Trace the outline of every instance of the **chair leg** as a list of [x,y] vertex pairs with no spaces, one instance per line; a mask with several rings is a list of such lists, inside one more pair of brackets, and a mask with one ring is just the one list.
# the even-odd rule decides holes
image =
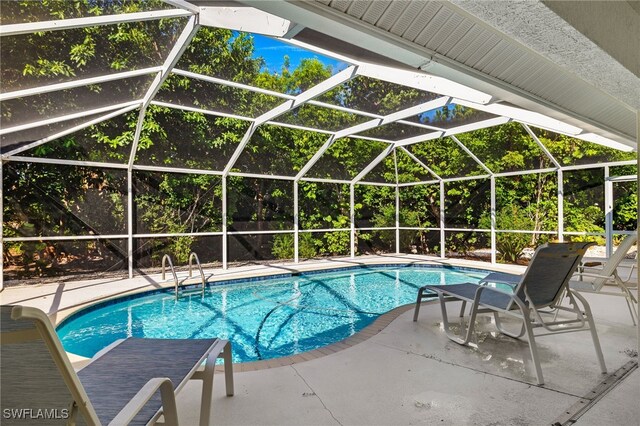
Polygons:
[[535,338],[529,316],[527,312],[523,312],[523,325],[525,329],[532,358],[535,368],[536,372],[536,376],[538,385],[544,385],[544,380],[542,371],[538,355],[537,346]]
[[[446,301],[443,294],[439,292],[438,296],[440,301],[443,323],[443,327],[446,334],[449,339],[457,343],[462,345],[466,345],[471,339],[473,333],[477,311],[475,304],[473,306],[466,333],[465,338],[463,339],[453,333],[450,329],[446,307]],[[462,321],[461,326],[462,328]]]
[[635,319],[636,314],[633,308],[632,303],[629,299],[629,297],[627,296],[625,296],[625,300],[629,310],[632,320],[634,326],[636,326],[637,325],[636,318]]
[[607,373],[607,371],[601,347],[593,319],[590,307],[588,303],[584,297],[577,292],[574,292],[573,295],[579,300],[583,306],[584,312],[583,316],[585,316],[588,323],[594,346],[600,367],[603,374]]
[[413,322],[417,322],[418,317],[422,300],[422,298],[425,288],[423,287],[421,288],[420,288],[418,293],[415,307],[414,311]]
[[209,426],[212,402],[213,384],[215,368],[216,356],[210,354],[206,361],[204,370],[202,376],[202,393],[201,400],[200,423],[199,421],[200,426]]
[[225,379],[226,393],[227,396],[234,396],[234,383],[233,370],[232,353],[232,349],[231,342],[228,342],[224,349],[223,354]]
[[459,316],[460,318],[464,317],[464,313],[466,306],[466,301],[463,300],[462,302],[460,311]]

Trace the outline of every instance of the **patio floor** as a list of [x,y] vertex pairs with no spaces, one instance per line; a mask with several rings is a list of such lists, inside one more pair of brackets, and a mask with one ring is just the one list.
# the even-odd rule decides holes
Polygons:
[[[218,375],[214,392],[213,423],[238,425],[269,424],[285,425],[426,424],[455,425],[527,425],[550,424],[581,398],[591,398],[590,393],[606,376],[600,374],[589,332],[583,332],[541,337],[537,340],[546,382],[544,386],[536,386],[527,343],[494,333],[488,316],[480,316],[476,348],[460,346],[448,340],[441,329],[439,305],[430,303],[423,306],[418,322],[412,322],[412,310],[401,312],[395,319],[374,324],[350,347],[328,355],[290,365],[262,364],[263,369],[256,370],[249,364],[236,365],[236,395],[231,398],[224,396],[223,375]],[[113,283],[86,282],[49,284],[40,286],[7,288],[0,295],[3,304],[20,303],[39,307],[51,313],[61,311],[58,321],[67,314],[69,308],[111,293],[166,285],[147,277]],[[607,366],[610,374],[632,360],[637,361],[637,328],[633,327],[623,298],[588,294],[594,314]],[[640,374],[637,368],[577,420],[582,425],[620,425],[637,424],[640,414]],[[199,382],[192,382],[179,394],[178,407],[182,424],[197,424],[199,409]],[[281,265],[277,267],[251,266],[231,272],[215,271],[218,277],[279,271],[292,265]],[[393,256],[393,261],[424,262],[442,260],[418,256]],[[358,263],[392,263],[390,257],[357,258]],[[301,264],[304,269],[336,265],[328,262]],[[491,267],[485,263],[462,261],[445,261],[470,266]],[[518,272],[523,268],[501,265],[498,270]],[[340,259],[338,263],[351,263],[351,259]]]

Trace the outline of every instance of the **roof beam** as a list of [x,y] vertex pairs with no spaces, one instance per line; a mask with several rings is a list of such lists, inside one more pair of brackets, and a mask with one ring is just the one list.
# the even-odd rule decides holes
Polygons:
[[178,8],[189,11],[195,14],[199,13],[200,9],[198,6],[196,6],[189,2],[184,0],[162,0],[163,2],[172,6]]
[[520,122],[556,132],[571,135],[575,135],[581,132],[581,128],[568,124],[542,114],[517,107],[498,103],[494,103],[486,105],[482,105],[462,99],[454,99],[453,102],[460,105],[471,108],[488,112],[497,115],[507,117]]
[[171,9],[173,10],[162,10],[111,15],[93,16],[80,18],[57,20],[34,22],[6,25],[0,26],[0,36],[11,36],[38,32],[51,31],[107,25],[131,22],[154,20],[192,16],[193,12],[182,10]]
[[282,37],[287,34],[293,25],[290,21],[252,7],[200,7],[200,24],[204,26],[229,29],[237,31],[256,33],[274,37]]
[[0,94],[0,102],[12,99],[25,97],[47,93],[95,84],[97,84],[156,73],[162,70],[161,66],[116,73],[95,77],[75,80],[54,84],[9,92]]
[[444,78],[431,75],[421,71],[416,71],[389,67],[377,64],[363,63],[359,66],[358,73],[361,75],[425,91],[467,100],[480,104],[485,104],[491,101],[492,96],[458,83],[453,82]]

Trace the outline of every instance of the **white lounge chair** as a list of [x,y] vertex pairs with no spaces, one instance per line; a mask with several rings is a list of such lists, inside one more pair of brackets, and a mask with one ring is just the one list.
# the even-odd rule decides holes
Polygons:
[[[427,292],[431,292],[439,298],[442,314],[444,330],[449,339],[462,345],[468,344],[472,339],[475,323],[475,318],[478,313],[493,313],[496,326],[500,332],[511,337],[520,338],[526,333],[532,358],[536,371],[537,383],[542,385],[544,381],[535,341],[534,328],[543,327],[547,333],[590,330],[601,371],[606,374],[606,367],[589,305],[582,295],[568,290],[569,279],[576,270],[586,250],[592,243],[555,243],[539,246],[528,267],[513,292],[506,292],[486,285],[471,283],[444,285],[428,285],[421,288],[418,295],[414,317],[416,322],[419,305]],[[470,317],[467,321],[466,334],[461,327],[463,338],[451,332],[445,303],[452,301],[462,301],[461,314],[467,301],[472,304]],[[522,327],[519,333],[513,333],[504,329],[499,314],[503,313],[521,319]],[[572,314],[571,318],[544,320],[541,315],[549,314],[541,309],[560,310]],[[564,293],[569,298],[571,307],[565,307],[560,304]],[[578,299],[581,303],[582,307],[577,304]]]
[[[226,390],[228,397],[233,395],[233,381],[231,345],[228,341],[219,339],[145,339],[131,338],[116,342],[96,355],[89,364],[76,374],[46,314],[39,309],[20,306],[2,306],[0,319],[1,335],[1,404],[4,416],[2,424],[59,424],[118,425],[154,423],[162,414],[166,425],[178,425],[175,396],[191,378],[203,380],[200,420],[200,425],[209,425],[215,360],[220,356],[224,359]],[[203,371],[199,367],[206,361]]]
[[[634,266],[632,265],[628,277],[624,281],[620,276],[618,272],[618,268],[629,250],[637,241],[637,231],[634,234],[626,236],[611,257],[605,262],[601,264],[601,268],[594,268],[592,263],[583,263],[583,264],[569,282],[569,288],[580,292],[601,294],[624,297],[626,301],[632,320],[633,324],[637,325],[637,313],[633,305],[639,303],[630,288],[637,288],[638,282],[631,282],[631,278]],[[620,291],[606,291],[605,285],[618,287]]]

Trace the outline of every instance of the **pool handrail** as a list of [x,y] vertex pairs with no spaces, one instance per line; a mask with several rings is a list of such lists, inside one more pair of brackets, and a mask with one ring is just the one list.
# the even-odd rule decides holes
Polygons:
[[202,284],[202,294],[204,297],[206,285],[205,275],[204,275],[198,255],[194,252],[191,252],[189,258],[189,275],[190,279],[193,275],[192,274],[192,265],[193,259],[195,259],[197,267],[198,267],[200,273]]
[[177,301],[178,298],[179,284],[177,276],[171,258],[168,254],[165,254],[162,259],[162,280],[164,281],[166,276],[165,274],[166,262],[168,262],[171,271],[174,279],[175,291],[175,296]]

